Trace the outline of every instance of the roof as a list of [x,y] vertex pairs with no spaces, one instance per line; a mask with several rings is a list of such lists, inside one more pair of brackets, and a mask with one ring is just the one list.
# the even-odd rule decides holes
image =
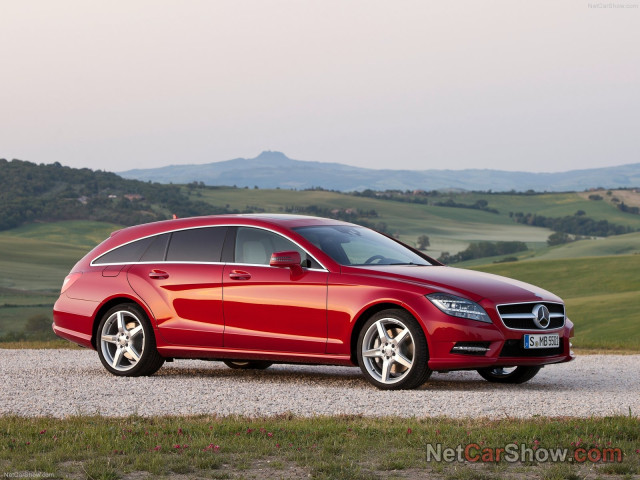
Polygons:
[[124,243],[142,237],[159,233],[187,228],[221,225],[240,225],[270,227],[280,227],[288,229],[305,226],[320,225],[353,225],[339,220],[311,216],[282,214],[266,214],[246,214],[218,215],[191,217],[167,220],[128,227],[113,232],[110,237],[117,236],[117,243]]

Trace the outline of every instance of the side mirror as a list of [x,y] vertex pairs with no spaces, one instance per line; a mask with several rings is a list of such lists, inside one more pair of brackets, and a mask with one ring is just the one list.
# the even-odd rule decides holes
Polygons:
[[299,252],[295,251],[282,251],[280,252],[274,252],[271,256],[269,265],[273,267],[290,268],[300,268],[301,261],[301,257]]

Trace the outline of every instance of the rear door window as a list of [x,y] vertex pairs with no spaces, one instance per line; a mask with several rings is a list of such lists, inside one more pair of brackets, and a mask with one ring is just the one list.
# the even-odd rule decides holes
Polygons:
[[152,237],[153,240],[148,247],[142,256],[139,261],[142,262],[159,262],[164,261],[167,250],[168,241],[171,235],[169,232],[165,234],[159,235]]
[[222,249],[224,241],[226,235],[227,227],[208,227],[204,228],[197,228],[173,232],[170,239],[166,257],[166,261],[173,262],[220,262]]

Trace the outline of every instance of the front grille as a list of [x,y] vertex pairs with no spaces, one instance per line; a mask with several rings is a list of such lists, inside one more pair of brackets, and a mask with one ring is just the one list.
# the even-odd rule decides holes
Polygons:
[[561,338],[560,347],[540,349],[525,349],[523,346],[523,340],[517,340],[514,339],[506,341],[500,353],[499,357],[542,357],[560,355],[563,353],[563,343]]
[[536,305],[542,305],[546,306],[550,314],[550,321],[548,326],[545,330],[553,330],[563,327],[565,323],[565,310],[564,305],[560,303],[542,302],[532,302],[528,303],[508,304],[497,306],[497,310],[502,321],[505,326],[510,329],[521,330],[541,330],[534,322],[535,316],[533,312]]

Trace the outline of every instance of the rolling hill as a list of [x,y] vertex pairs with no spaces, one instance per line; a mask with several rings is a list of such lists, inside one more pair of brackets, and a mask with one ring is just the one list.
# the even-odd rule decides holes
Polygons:
[[344,164],[293,160],[281,152],[265,151],[253,159],[238,158],[225,161],[194,165],[174,165],[149,169],[134,169],[118,173],[125,178],[164,183],[188,183],[196,181],[209,185],[246,186],[273,189],[306,189],[314,187],[340,191],[385,190],[389,189],[404,190],[423,190],[454,189],[479,191],[575,191],[598,187],[611,188],[640,186],[640,163],[614,167],[579,170],[557,173],[543,173],[517,172],[483,169],[452,170],[440,169],[410,170],[372,169],[349,166]]
[[[583,251],[588,254],[605,256],[550,259],[544,255],[524,261],[496,264],[487,263],[491,259],[484,259],[484,264],[472,268],[533,283],[559,294],[566,301],[568,314],[576,325],[576,338],[573,345],[585,348],[640,350],[640,317],[636,313],[640,308],[640,277],[636,274],[640,269],[640,255],[626,254],[611,256],[611,252],[624,245],[623,253],[635,245],[635,252],[640,252],[640,234],[636,233],[593,241],[597,248]],[[118,226],[94,222],[75,221],[61,223],[32,225],[0,233],[0,269],[3,273],[0,283],[0,337],[9,333],[22,331],[27,320],[35,315],[51,316],[51,310],[63,279],[75,262],[92,247],[95,239],[101,239]],[[565,247],[557,247],[556,251],[561,252]]]
[[29,222],[72,220],[92,220],[123,224],[134,224],[169,218],[175,213],[181,216],[211,213],[222,213],[225,209],[216,209],[212,206],[188,198],[178,186],[155,184],[133,180],[124,179],[113,173],[66,167],[58,163],[47,165],[17,160],[0,159],[0,230],[11,229]]
[[[0,161],[0,209],[5,215],[2,220],[12,219],[22,226],[0,228],[0,337],[8,332],[21,332],[28,320],[36,315],[49,316],[64,276],[78,259],[120,225],[169,217],[175,208],[187,215],[227,212],[286,212],[330,216],[372,225],[415,245],[419,236],[428,234],[431,244],[427,253],[437,257],[444,251],[455,253],[478,241],[525,241],[530,250],[515,255],[519,261],[495,264],[504,258],[486,258],[468,262],[460,266],[480,269],[535,283],[560,294],[567,302],[569,314],[576,323],[578,334],[575,344],[583,347],[640,349],[639,326],[636,313],[639,307],[637,273],[640,266],[640,215],[619,209],[621,201],[630,206],[640,206],[640,194],[631,190],[544,194],[456,192],[366,192],[349,194],[319,189],[301,191],[222,187],[206,187],[199,184],[165,185],[122,179],[113,174],[59,166]],[[558,218],[587,218],[597,222],[610,222],[635,232],[624,235],[586,239],[550,248],[545,241],[552,232],[547,229],[515,221],[518,213]],[[141,195],[129,200],[125,195]]]

